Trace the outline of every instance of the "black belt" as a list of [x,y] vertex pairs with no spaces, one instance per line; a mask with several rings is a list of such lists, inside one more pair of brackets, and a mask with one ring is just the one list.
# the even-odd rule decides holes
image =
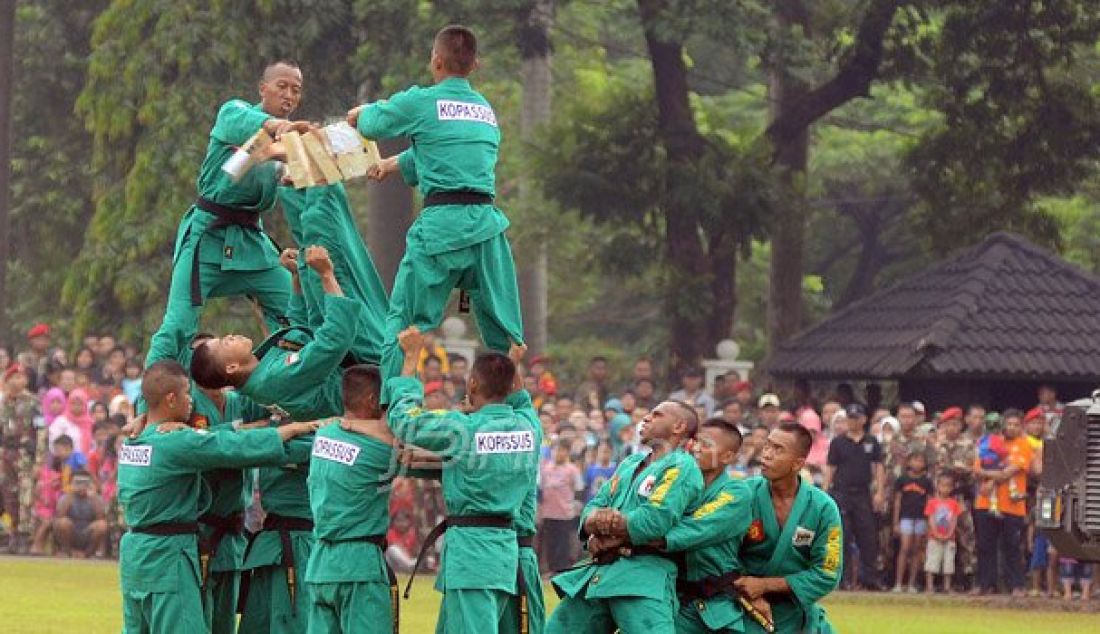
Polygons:
[[425,196],[423,206],[427,207],[445,205],[473,205],[492,204],[494,200],[492,196],[481,192],[469,191],[449,191],[445,192],[435,192]]
[[194,534],[198,533],[199,527],[197,522],[166,522],[136,527],[130,527],[129,531],[133,533],[138,533],[159,536],[170,536]]
[[210,514],[204,514],[198,518],[198,522],[214,529],[212,534],[208,538],[199,540],[199,553],[202,585],[201,587],[204,592],[208,582],[210,571],[210,560],[215,557],[222,541],[228,534],[242,534],[244,527],[243,514],[238,513],[230,516],[221,516]]
[[[200,196],[195,201],[194,206],[215,216],[216,220],[206,228],[196,241],[191,266],[191,274],[190,289],[192,306],[201,306],[203,302],[200,274],[200,256],[202,239],[205,233],[213,230],[236,226],[263,233],[259,220],[259,213],[231,206],[224,205]],[[277,250],[278,246],[271,237],[267,236]],[[226,255],[231,258],[231,250],[227,249]]]
[[393,632],[396,634],[399,632],[399,615],[400,611],[399,588],[396,576],[385,556],[388,543],[385,535],[369,535],[357,537],[338,539],[330,539],[324,538],[323,541],[336,542],[366,542],[374,544],[381,550],[383,563],[385,565],[390,592]]
[[761,626],[765,631],[770,633],[775,632],[775,624],[753,606],[752,602],[738,591],[733,583],[743,575],[737,572],[731,572],[721,575],[705,577],[696,581],[689,581],[677,578],[677,591],[682,600],[693,601],[701,600],[706,601],[718,596],[724,596],[728,597],[740,606],[742,610]]
[[677,579],[677,590],[686,600],[694,600],[699,599],[708,600],[720,595],[736,598],[739,594],[733,584],[742,574],[735,572],[731,572],[722,575],[705,577],[696,581],[689,581],[682,579]]
[[521,548],[534,548],[534,535],[528,535],[526,536],[517,536],[517,545]]
[[[268,513],[264,520],[261,530],[252,536],[245,554],[246,559],[258,535],[263,532],[277,531],[281,542],[282,558],[282,565],[286,571],[287,584],[292,614],[296,614],[297,578],[293,547],[289,533],[293,531],[313,531],[314,524],[311,519],[278,515],[273,513]],[[251,571],[242,575],[238,605],[238,613],[243,613],[247,598],[251,580]]]

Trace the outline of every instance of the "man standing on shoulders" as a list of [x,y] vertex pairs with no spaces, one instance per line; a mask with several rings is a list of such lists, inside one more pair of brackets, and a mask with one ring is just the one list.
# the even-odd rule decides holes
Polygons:
[[[837,588],[841,577],[843,553],[843,537],[840,514],[836,504],[826,493],[801,479],[800,474],[812,445],[812,435],[798,423],[783,423],[769,434],[763,455],[763,477],[749,480],[748,485],[753,494],[752,520],[741,549],[743,576],[733,583],[743,595],[755,602],[762,598],[768,602],[776,632],[804,632],[808,634],[827,634],[833,631],[818,601]],[[745,619],[745,633],[754,634],[764,631],[755,620]]]

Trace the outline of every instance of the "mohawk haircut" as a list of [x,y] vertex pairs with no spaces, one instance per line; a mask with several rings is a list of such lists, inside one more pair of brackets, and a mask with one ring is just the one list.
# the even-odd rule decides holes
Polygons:
[[691,439],[695,438],[699,425],[699,417],[693,406],[681,400],[670,400],[666,402],[674,403],[679,411],[680,419],[686,424],[687,428],[684,438]]
[[343,402],[346,411],[360,412],[366,409],[368,404],[373,403],[376,407],[379,402],[382,383],[381,373],[378,366],[367,364],[358,364],[346,369],[342,378]]
[[515,365],[509,357],[498,352],[490,352],[478,356],[473,365],[471,373],[479,382],[481,395],[487,399],[493,400],[506,398],[511,391],[512,384],[516,371]]
[[478,52],[477,38],[471,29],[461,25],[454,24],[446,26],[438,32],[434,40],[436,52],[442,57],[444,69],[450,73],[465,76],[470,74],[474,69]]
[[796,422],[788,422],[778,425],[777,430],[793,434],[796,438],[796,445],[800,456],[804,458],[808,456],[813,443],[813,438],[810,432],[800,424]]
[[224,371],[224,367],[217,359],[213,353],[209,344],[209,340],[204,340],[194,348],[190,366],[191,376],[200,387],[207,389],[220,389],[232,385],[230,378]]
[[300,70],[300,66],[298,62],[289,58],[279,58],[268,63],[264,66],[260,76],[261,81],[265,81],[268,79],[270,71],[275,67],[281,65]]
[[142,394],[149,408],[154,408],[160,406],[168,395],[177,392],[182,384],[188,383],[188,375],[183,366],[175,360],[165,359],[151,364],[146,370],[142,382]]

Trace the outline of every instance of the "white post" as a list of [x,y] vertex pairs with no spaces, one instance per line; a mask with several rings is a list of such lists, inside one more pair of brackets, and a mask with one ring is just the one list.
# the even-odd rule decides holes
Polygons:
[[740,350],[738,343],[730,339],[724,339],[717,344],[716,349],[717,358],[704,360],[703,365],[705,373],[705,381],[704,386],[707,391],[711,393],[716,377],[732,372],[736,372],[740,380],[747,380],[754,365],[751,361],[738,361]]

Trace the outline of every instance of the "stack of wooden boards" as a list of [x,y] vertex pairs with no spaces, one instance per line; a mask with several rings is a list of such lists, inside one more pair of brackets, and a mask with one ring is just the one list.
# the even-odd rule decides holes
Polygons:
[[363,137],[353,128],[346,123],[340,122],[302,133],[290,131],[283,134],[280,141],[275,142],[266,131],[261,130],[242,146],[221,168],[238,181],[254,165],[284,154],[286,158],[287,177],[297,189],[334,183],[364,176],[370,167],[380,162],[381,158],[376,143]]

